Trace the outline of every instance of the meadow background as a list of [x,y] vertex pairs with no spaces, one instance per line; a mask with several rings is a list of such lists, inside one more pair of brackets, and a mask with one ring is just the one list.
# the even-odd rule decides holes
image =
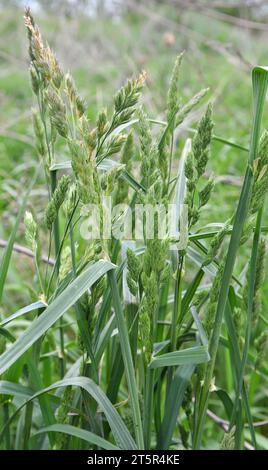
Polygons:
[[[248,148],[252,116],[251,67],[257,64],[268,65],[268,4],[264,1],[176,0],[156,1],[109,1],[101,0],[61,1],[45,0],[29,2],[44,36],[55,52],[64,70],[70,70],[74,77],[78,88],[88,105],[89,115],[95,122],[98,109],[111,104],[115,92],[126,79],[145,69],[148,75],[143,101],[149,115],[155,119],[164,119],[166,92],[175,58],[181,51],[185,51],[180,80],[180,92],[183,103],[203,87],[210,87],[210,92],[203,104],[187,118],[187,122],[179,131],[181,135],[181,147],[204,111],[208,99],[214,103],[214,134]],[[25,2],[8,0],[0,2],[0,254],[11,232],[22,196],[39,161],[35,151],[31,115],[33,97],[29,81],[27,39],[23,22],[23,7]],[[213,140],[210,169],[216,176],[216,188],[203,217],[206,222],[224,222],[232,213],[241,187],[242,177],[246,169],[247,153]],[[36,299],[35,287],[32,282],[34,267],[32,259],[14,251],[0,310],[0,316],[5,316]],[[47,203],[47,192],[41,175],[31,194],[28,208],[33,208],[38,222],[42,227],[44,208]],[[260,420],[265,418],[265,409],[268,403],[268,389],[262,388],[259,392],[262,397],[262,403],[257,412]],[[264,312],[268,306],[268,275],[262,288]],[[25,246],[23,222],[15,239],[18,245]],[[264,425],[261,432],[262,446],[268,449],[267,429]],[[263,127],[268,129],[268,105],[264,109]],[[243,266],[248,253],[244,247],[244,258],[240,258],[236,268]],[[264,223],[267,223],[267,208],[265,208]],[[180,154],[180,143],[176,153]],[[25,325],[21,319],[20,328]]]

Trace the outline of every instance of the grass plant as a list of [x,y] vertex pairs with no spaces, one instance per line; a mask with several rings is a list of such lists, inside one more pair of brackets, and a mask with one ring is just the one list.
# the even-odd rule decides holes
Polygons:
[[[146,73],[142,71],[124,84],[114,96],[112,104],[100,110],[94,123],[71,74],[63,71],[53,51],[43,38],[30,10],[25,10],[25,23],[29,44],[29,69],[34,102],[33,123],[38,169],[29,184],[0,264],[0,301],[4,292],[16,236],[23,217],[26,242],[34,262],[35,275],[32,280],[35,298],[16,312],[4,311],[0,324],[0,425],[1,447],[7,449],[188,449],[210,448],[211,416],[218,427],[214,411],[219,409],[226,426],[217,434],[216,447],[224,449],[264,448],[262,428],[256,425],[261,411],[257,413],[253,397],[261,381],[267,382],[267,370],[263,361],[267,348],[267,325],[260,294],[264,280],[265,234],[267,230],[262,220],[268,181],[268,133],[260,130],[268,80],[268,68],[255,66],[252,71],[253,110],[252,127],[247,161],[244,146],[218,135],[213,120],[214,110],[211,102],[206,102],[208,89],[204,87],[187,102],[183,102],[179,83],[184,53],[177,57],[166,95],[165,120],[154,119],[144,107],[142,97],[146,92]],[[226,220],[202,223],[208,213],[215,184],[214,177],[206,178],[211,164],[211,144],[214,139],[219,145],[231,147],[244,162],[245,174],[239,199],[232,215]],[[107,213],[102,201],[106,198],[127,208],[112,218],[112,237],[106,237],[101,231],[92,240],[84,237],[82,227],[87,219],[90,204],[97,207],[101,226],[107,225]],[[146,231],[147,214],[143,217],[141,238],[134,240],[116,237],[128,215],[134,220],[137,204],[149,205],[155,209],[152,238]],[[176,206],[175,220],[181,235],[187,229],[187,243],[183,246],[167,233],[161,239],[156,236],[163,221],[156,210],[166,209],[170,203]],[[37,223],[34,211],[27,205],[29,196],[42,167],[47,198],[42,224]],[[191,111],[202,104],[205,108],[200,120],[183,143],[178,131]],[[188,205],[188,220],[182,216],[182,205]]]

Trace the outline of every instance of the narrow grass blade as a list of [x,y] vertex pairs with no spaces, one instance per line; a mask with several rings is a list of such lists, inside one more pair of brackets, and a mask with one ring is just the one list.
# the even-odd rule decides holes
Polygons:
[[[104,171],[108,171],[122,165],[111,159],[107,158],[101,162],[98,166],[98,169]],[[67,160],[69,161],[54,163],[54,164],[50,166],[50,171],[63,170],[68,170],[72,168],[71,160]]]
[[95,350],[95,358],[97,365],[100,360],[107,344],[115,327],[115,315],[113,314],[101,332],[99,336],[97,344]]
[[221,401],[223,405],[228,418],[229,420],[231,417],[231,416],[233,408],[233,403],[230,397],[225,390],[221,389],[217,389],[216,392],[215,392]]
[[196,326],[198,331],[201,342],[204,347],[208,348],[208,339],[207,337],[201,321],[195,307],[193,305],[190,310]]
[[178,171],[176,184],[175,191],[174,199],[173,203],[176,205],[177,211],[176,217],[178,221],[179,220],[180,208],[182,204],[183,204],[185,199],[186,183],[185,171],[184,170],[186,160],[188,155],[191,150],[191,139],[187,139],[181,155]]
[[166,407],[164,417],[161,425],[159,434],[157,440],[157,449],[165,450],[169,448],[177,421],[179,410],[183,400],[185,391],[189,381],[193,373],[195,368],[195,364],[190,364],[181,366],[177,369],[172,380],[166,402]]
[[31,312],[40,308],[48,307],[47,306],[47,304],[42,301],[38,301],[24,307],[20,309],[16,312],[3,320],[0,322],[0,326],[3,326],[9,323],[13,320],[25,314],[26,313]]
[[76,278],[47,308],[39,317],[35,319],[31,325],[9,349],[0,356],[0,374],[7,370],[14,362],[52,326],[81,296],[88,289],[101,277],[110,270],[114,269],[114,265],[107,261],[101,260],[89,267]]
[[[141,184],[137,181],[135,179],[130,173],[123,169],[121,173],[121,178],[123,178],[129,185],[131,187],[136,191],[142,190],[144,193],[146,190],[142,184]],[[107,158],[98,163],[97,168],[102,171],[109,171],[122,165],[115,161]],[[55,163],[50,167],[50,171],[64,170],[68,170],[72,168],[71,161],[67,161],[63,162]]]
[[16,341],[16,338],[6,329],[2,327],[0,327],[0,335],[4,336],[7,339],[11,342],[12,342],[12,343]]
[[123,360],[124,362],[126,378],[130,396],[135,432],[138,448],[143,450],[144,446],[142,423],[141,418],[138,395],[137,385],[135,377],[135,373],[131,351],[128,332],[125,319],[123,313],[121,302],[116,279],[115,273],[111,270],[108,275],[112,294],[116,319],[118,328]]
[[16,397],[27,399],[32,396],[34,392],[33,391],[30,387],[26,387],[18,383],[14,383],[9,381],[4,380],[0,380],[0,394],[6,395],[10,395]]
[[161,367],[168,367],[189,364],[197,364],[204,363],[209,361],[209,356],[207,348],[203,346],[194,346],[194,347],[179,351],[176,351],[164,354],[158,357],[153,358],[149,366],[149,368],[153,369]]
[[239,373],[237,385],[236,396],[232,418],[230,423],[234,424],[234,415],[238,406],[241,394],[243,384],[244,376],[248,355],[250,345],[250,341],[252,328],[252,317],[254,298],[254,290],[256,274],[257,266],[257,260],[259,243],[261,232],[262,208],[258,212],[257,218],[256,229],[254,234],[253,243],[251,254],[250,263],[248,286],[247,307],[246,328],[245,339],[241,363]]
[[204,271],[201,267],[197,272],[194,278],[188,287],[182,299],[182,311],[184,315],[187,313],[188,309],[193,298],[203,278],[204,274]]
[[136,446],[134,441],[123,421],[118,413],[99,386],[92,380],[86,377],[73,377],[71,378],[66,378],[53,384],[46,388],[37,392],[28,399],[23,405],[18,408],[13,416],[13,419],[19,412],[28,403],[44,394],[61,387],[75,386],[85,390],[88,394],[94,398],[105,415],[115,439],[121,450],[135,450]]
[[195,437],[194,447],[199,449],[207,408],[210,384],[213,376],[214,369],[218,347],[221,327],[224,312],[227,300],[229,288],[237,252],[245,220],[246,219],[252,186],[253,177],[251,165],[256,156],[258,147],[262,114],[267,87],[268,79],[268,68],[262,67],[255,67],[252,72],[253,98],[253,123],[250,146],[247,169],[236,213],[230,241],[219,294],[214,326],[210,346],[211,361],[208,366],[206,372],[204,385],[201,396],[198,423],[198,428]]
[[94,445],[106,450],[121,450],[111,443],[99,436],[89,431],[67,424],[53,424],[53,425],[45,427],[41,429],[32,436],[33,437],[40,434],[50,432],[62,433],[70,435],[86,441],[87,442]]
[[[236,383],[238,384],[241,368],[241,360],[235,327],[232,313],[232,309],[234,305],[233,298],[233,290],[231,286],[229,293],[229,299],[226,306],[225,313],[225,322],[227,327],[228,333],[230,340],[230,346],[232,361],[234,365],[234,375],[236,379]],[[245,385],[243,381],[241,391],[247,420],[249,425],[251,436],[252,442],[255,448],[257,448],[257,445],[255,431],[253,424],[253,419],[252,417],[248,399],[248,394]],[[231,416],[230,420],[233,418]],[[230,421],[230,425],[232,424]],[[238,432],[238,430],[235,431]]]
[[141,183],[137,182],[131,174],[125,170],[123,170],[121,176],[129,185],[130,187],[136,191],[139,191],[146,192],[146,189]]

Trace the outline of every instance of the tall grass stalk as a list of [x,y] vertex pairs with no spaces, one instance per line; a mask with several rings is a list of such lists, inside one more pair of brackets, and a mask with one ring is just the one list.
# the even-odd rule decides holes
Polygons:
[[134,428],[137,444],[139,449],[144,449],[144,441],[141,417],[137,386],[135,376],[135,371],[134,369],[128,333],[124,317],[119,293],[116,278],[114,271],[109,274],[109,279],[113,300],[119,335],[125,369],[126,377],[133,415]]
[[268,69],[261,67],[255,67],[252,73],[253,99],[253,121],[248,161],[246,172],[234,221],[223,274],[219,294],[215,319],[210,346],[210,350],[211,360],[207,366],[204,378],[204,384],[201,391],[200,401],[196,428],[194,434],[194,449],[200,447],[208,403],[210,386],[213,376],[221,329],[224,312],[226,306],[229,288],[238,249],[245,221],[247,216],[253,181],[253,174],[252,165],[257,154],[263,110],[268,81]]

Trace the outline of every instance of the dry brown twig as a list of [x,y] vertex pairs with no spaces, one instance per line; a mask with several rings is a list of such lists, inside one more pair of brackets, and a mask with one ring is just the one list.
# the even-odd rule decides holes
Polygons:
[[[12,250],[18,253],[19,253],[31,258],[34,258],[34,256],[33,252],[29,249],[23,246],[16,244],[15,243]],[[52,266],[55,264],[55,260],[53,258],[49,258],[43,254],[42,259],[43,262]],[[6,240],[0,239],[0,248],[6,248],[6,247],[8,243]]]

